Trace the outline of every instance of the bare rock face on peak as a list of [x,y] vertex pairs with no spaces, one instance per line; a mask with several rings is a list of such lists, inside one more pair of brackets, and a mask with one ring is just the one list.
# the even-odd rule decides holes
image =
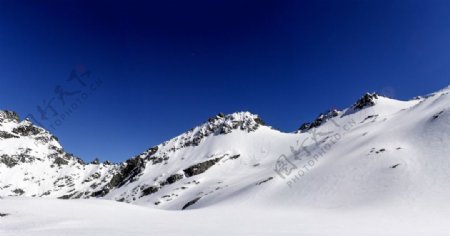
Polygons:
[[300,132],[306,132],[314,128],[317,128],[328,121],[329,120],[341,114],[347,114],[361,110],[368,107],[374,106],[376,103],[376,101],[379,97],[379,95],[375,93],[366,93],[353,104],[350,109],[347,109],[346,112],[342,112],[336,109],[332,109],[323,113],[319,114],[317,118],[314,121],[310,122],[303,123],[298,130]]
[[355,110],[360,110],[365,108],[371,106],[375,105],[375,100],[378,99],[379,95],[375,93],[367,93],[364,95],[359,99],[356,102],[352,107]]
[[20,120],[18,114],[12,111],[2,110],[0,110],[0,122],[8,121],[19,122]]
[[299,129],[300,132],[305,132],[318,127],[327,121],[339,115],[340,113],[340,111],[333,109],[334,110],[330,110],[324,113],[319,114],[319,115],[315,120],[311,122],[307,122],[302,124]]

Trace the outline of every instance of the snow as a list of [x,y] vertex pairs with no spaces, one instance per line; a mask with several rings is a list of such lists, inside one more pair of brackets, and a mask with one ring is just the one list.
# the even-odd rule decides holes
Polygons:
[[[78,159],[64,151],[58,141],[50,133],[26,120],[20,122],[12,119],[5,119],[0,122],[0,131],[15,136],[11,138],[4,138],[0,137],[0,196],[20,195],[29,196],[60,197],[72,193],[76,190],[89,191],[96,190],[89,187],[93,183],[84,180],[97,173],[100,175],[99,180],[105,182],[100,182],[98,188],[105,184],[112,177],[111,172],[118,167],[114,166],[94,165],[84,165],[80,163]],[[40,131],[37,133],[21,133],[16,130],[31,128]],[[5,157],[18,163],[10,167],[2,162]],[[67,165],[60,165],[56,162],[56,158],[67,161]],[[14,192],[20,190],[24,192]]]
[[10,198],[0,200],[0,210],[11,214],[0,219],[0,236],[23,236],[27,235],[42,236],[82,236],[159,235],[164,236],[187,235],[204,236],[215,235],[239,235],[250,236],[273,235],[312,235],[316,236],[335,235],[362,235],[369,236],[390,235],[394,236],[403,235],[431,235],[435,236],[448,235],[448,223],[450,216],[448,209],[436,208],[419,209],[412,207],[407,208],[397,207],[380,209],[376,208],[352,209],[315,209],[307,208],[299,209],[295,207],[280,208],[271,206],[255,208],[250,206],[244,207],[236,207],[231,205],[184,211],[168,211],[105,200],[61,200],[37,198]]
[[[46,155],[53,152],[49,145],[60,145],[54,140],[45,145],[33,143],[34,136],[0,140],[0,155],[17,153],[20,148],[30,148],[33,155],[43,160],[8,167],[0,163],[0,196],[11,196],[15,187],[25,190],[24,196],[40,196],[48,190],[52,191],[46,199],[8,197],[0,201],[0,212],[11,214],[0,219],[0,235],[244,235],[448,235],[450,231],[446,226],[450,216],[450,158],[450,95],[447,88],[421,98],[408,101],[400,101],[379,96],[373,101],[374,105],[355,110],[351,107],[338,112],[338,116],[307,132],[281,132],[261,124],[258,116],[245,112],[217,116],[202,124],[135,157],[143,165],[137,165],[121,185],[115,186],[100,199],[93,199],[91,193],[102,189],[122,169],[133,164],[113,165],[84,165],[71,158],[68,165],[50,168],[53,160]],[[53,199],[73,192],[80,192],[85,200],[72,200],[64,201]],[[186,174],[186,170],[194,166],[203,166],[210,161],[216,162],[193,176]],[[275,170],[281,160],[288,160],[292,168],[290,174]],[[0,129],[8,132],[19,124],[7,121]],[[70,184],[60,185],[68,176],[71,180]],[[168,177],[178,176],[175,181],[168,183]],[[27,179],[32,178],[43,179],[38,183]],[[145,191],[153,187],[157,191]]]

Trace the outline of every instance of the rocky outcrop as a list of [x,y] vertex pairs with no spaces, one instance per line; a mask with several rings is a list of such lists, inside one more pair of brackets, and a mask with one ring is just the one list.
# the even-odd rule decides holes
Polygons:
[[164,183],[167,184],[172,184],[184,178],[184,175],[182,174],[174,174],[170,176],[169,176]]
[[321,114],[312,122],[303,123],[300,127],[299,130],[300,132],[304,132],[308,131],[313,128],[316,128],[320,126],[327,121],[339,115],[339,111],[335,109],[333,109]]
[[15,138],[19,138],[19,136],[14,135],[11,133],[4,131],[0,131],[0,138],[4,139]]
[[12,132],[19,135],[24,136],[36,135],[39,134],[44,131],[42,128],[39,128],[35,126],[30,123],[26,123],[22,125],[21,125],[18,127],[13,129]]
[[155,193],[159,190],[159,188],[155,186],[151,186],[149,187],[148,187],[142,190],[142,194],[141,197],[144,196],[145,196]]
[[0,157],[0,163],[2,163],[6,165],[7,167],[11,168],[18,164],[18,162],[19,162],[17,158],[12,158],[11,156],[4,154],[1,156]]
[[145,160],[139,156],[133,158],[128,160],[120,166],[119,170],[114,174],[109,183],[105,185],[102,189],[93,193],[92,196],[97,197],[102,197],[109,193],[113,188],[119,188],[127,183],[132,182],[136,180],[138,175],[142,173],[145,168]]
[[355,111],[363,109],[367,107],[375,105],[375,100],[378,99],[378,94],[374,93],[367,93],[364,95],[359,99],[356,102],[352,107]]
[[12,111],[2,110],[0,110],[0,122],[9,121],[16,122],[17,124],[20,120],[18,114]]
[[59,157],[55,157],[54,160],[54,164],[59,165],[57,166],[66,165],[70,162],[69,161],[64,159],[64,158],[57,156]]
[[184,210],[198,202],[201,198],[202,197],[198,197],[194,199],[185,204],[182,208],[182,210]]
[[218,135],[230,133],[234,130],[240,130],[250,132],[257,130],[260,126],[266,124],[256,115],[246,112],[232,113],[234,114],[225,115],[221,113],[213,117],[209,118],[207,122],[195,128],[190,130],[181,136],[177,137],[180,142],[180,148],[199,145],[202,140],[206,137],[213,135]]
[[204,173],[207,170],[218,162],[222,159],[222,157],[218,157],[210,160],[193,165],[188,168],[184,169],[183,171],[186,177],[189,177]]

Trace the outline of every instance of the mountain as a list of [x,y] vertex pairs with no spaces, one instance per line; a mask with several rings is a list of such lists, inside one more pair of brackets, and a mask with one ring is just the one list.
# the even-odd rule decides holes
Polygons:
[[228,115],[218,114],[202,124],[172,139],[154,147],[120,164],[100,163],[87,164],[65,151],[50,133],[26,120],[20,121],[15,113],[6,111],[0,112],[0,196],[28,196],[58,198],[100,198],[172,210],[200,208],[213,205],[271,205],[295,207],[332,207],[380,205],[410,205],[425,204],[429,201],[447,204],[450,193],[450,136],[450,87],[440,91],[407,101],[394,100],[372,93],[367,93],[346,109],[328,111],[321,114],[313,121],[302,124],[297,131],[287,133],[276,130],[265,124],[259,116],[244,111]]
[[57,138],[44,129],[33,124],[28,120],[20,121],[18,115],[10,111],[0,111],[0,196],[9,196],[13,195],[18,196],[72,198],[89,197],[92,192],[104,187],[118,170],[118,166],[101,164],[97,165],[91,164],[86,164],[80,159],[65,151],[58,142]]

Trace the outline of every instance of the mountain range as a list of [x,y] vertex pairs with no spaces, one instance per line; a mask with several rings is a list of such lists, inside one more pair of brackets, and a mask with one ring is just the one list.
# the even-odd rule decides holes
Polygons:
[[99,198],[170,210],[184,210],[225,204],[305,206],[310,207],[331,207],[379,205],[403,205],[425,203],[430,201],[447,203],[450,192],[450,86],[439,91],[405,101],[396,100],[373,93],[365,94],[346,109],[322,112],[315,120],[299,124],[299,129],[291,132],[283,132],[270,127],[257,115],[247,112],[239,112],[227,115],[219,114],[210,118],[204,123],[121,163],[115,163],[94,161],[87,163],[65,150],[54,135],[28,120],[20,120],[17,114],[11,111],[0,111],[0,197],[13,196],[71,199]]

